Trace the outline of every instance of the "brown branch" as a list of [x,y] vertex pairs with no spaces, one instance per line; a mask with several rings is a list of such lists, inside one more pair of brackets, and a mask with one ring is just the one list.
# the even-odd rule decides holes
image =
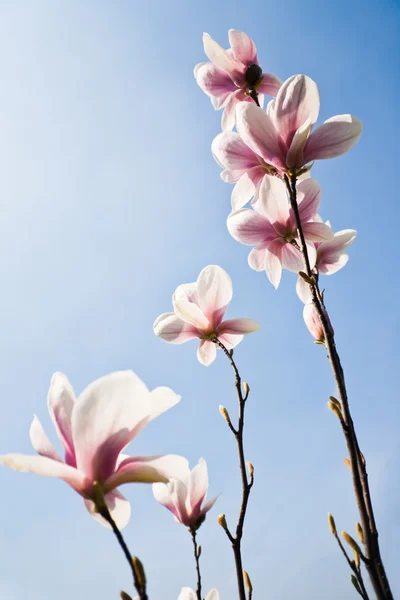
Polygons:
[[197,600],[202,600],[201,592],[202,586],[200,566],[199,560],[201,552],[201,547],[198,546],[196,538],[196,529],[189,529],[192,539],[194,551],[194,554],[196,569],[197,578],[196,595]]
[[250,492],[254,482],[254,476],[251,470],[249,479],[247,474],[243,440],[245,404],[248,397],[249,391],[248,385],[243,396],[241,378],[239,372],[233,357],[233,351],[229,351],[220,340],[215,339],[214,342],[224,353],[227,357],[231,365],[235,375],[235,386],[237,394],[239,411],[237,428],[234,428],[231,424],[230,428],[235,437],[238,451],[240,472],[242,485],[242,495],[238,521],[236,527],[235,535],[232,535],[228,528],[224,528],[228,537],[231,542],[234,554],[240,600],[246,600],[246,595],[243,574],[243,569],[241,551],[241,542],[243,534],[243,529],[246,513]]
[[[339,396],[344,423],[342,427],[350,457],[354,491],[365,538],[364,542],[366,558],[366,565],[370,579],[378,600],[394,600],[392,595],[381,557],[378,539],[378,535],[372,505],[365,460],[359,448],[348,400],[344,374],[336,347],[333,331],[328,322],[325,304],[317,281],[310,285],[311,298],[320,318],[329,359]],[[285,174],[284,179],[288,192],[293,213],[295,217],[306,274],[309,278],[313,277],[297,202],[296,177],[294,173],[290,178]]]

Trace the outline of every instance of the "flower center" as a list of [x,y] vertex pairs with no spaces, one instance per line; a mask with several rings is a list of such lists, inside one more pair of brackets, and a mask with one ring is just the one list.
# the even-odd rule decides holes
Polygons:
[[286,234],[284,238],[287,243],[291,243],[294,239],[294,237],[292,233],[287,233],[289,234]]
[[259,65],[253,64],[248,67],[245,73],[245,79],[247,90],[256,89],[258,83],[262,77],[262,70]]

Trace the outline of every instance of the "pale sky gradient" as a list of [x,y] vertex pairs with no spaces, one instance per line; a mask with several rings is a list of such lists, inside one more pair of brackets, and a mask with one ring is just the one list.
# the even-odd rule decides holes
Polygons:
[[[345,270],[323,282],[347,378],[352,408],[368,467],[383,553],[395,598],[400,594],[400,507],[398,253],[398,127],[400,8],[395,0],[282,1],[96,0],[1,0],[0,5],[0,178],[1,252],[0,341],[2,417],[0,423],[0,452],[31,452],[28,430],[35,412],[55,441],[45,403],[51,373],[64,370],[78,392],[94,379],[114,370],[132,368],[149,386],[168,385],[183,396],[180,404],[151,424],[132,445],[132,454],[175,453],[186,455],[193,464],[203,455],[210,467],[210,495],[222,494],[199,534],[205,591],[217,586],[223,600],[237,597],[231,549],[215,518],[223,511],[231,524],[237,515],[239,482],[234,441],[217,409],[220,403],[236,411],[232,374],[223,355],[208,369],[197,363],[195,341],[178,347],[165,344],[154,336],[151,324],[160,313],[171,310],[171,295],[178,284],[193,281],[206,264],[220,264],[233,277],[234,295],[227,317],[254,317],[264,328],[241,343],[235,355],[243,377],[251,386],[247,424],[247,457],[255,464],[256,480],[250,503],[244,542],[245,563],[259,600],[355,600],[348,569],[329,532],[325,515],[332,511],[339,527],[353,533],[357,516],[349,472],[342,462],[347,453],[337,421],[325,406],[334,386],[323,347],[315,346],[302,321],[302,306],[295,293],[295,275],[286,272],[278,292],[263,275],[247,268],[247,249],[230,238],[225,223],[230,207],[231,186],[223,183],[209,149],[221,120],[193,79],[193,66],[204,59],[201,36],[205,30],[225,46],[229,27],[245,30],[255,39],[262,67],[284,79],[295,73],[306,73],[317,81],[321,94],[320,121],[348,111],[363,120],[364,132],[359,144],[345,157],[316,164],[312,172],[324,189],[320,214],[337,229],[356,228],[359,233]],[[81,500],[65,483],[0,469],[0,597],[5,600],[117,600],[121,587],[132,593],[129,570],[112,535],[88,517]],[[143,559],[148,576],[150,600],[175,600],[182,585],[196,586],[189,534],[153,498],[150,486],[132,485],[123,489],[132,502],[132,519],[124,534],[132,551]]]

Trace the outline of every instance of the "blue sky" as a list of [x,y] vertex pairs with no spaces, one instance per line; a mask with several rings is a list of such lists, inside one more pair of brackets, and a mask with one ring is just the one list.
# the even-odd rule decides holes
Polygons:
[[[317,81],[321,95],[320,120],[349,111],[364,121],[364,133],[358,145],[345,157],[316,164],[312,172],[324,189],[320,213],[335,229],[354,228],[359,232],[346,269],[326,280],[326,296],[347,378],[351,403],[368,468],[384,558],[395,596],[399,594],[400,472],[398,373],[399,349],[397,223],[400,216],[397,185],[400,9],[396,0],[365,1],[225,1],[54,1],[18,2],[0,1],[0,189],[1,249],[0,344],[2,416],[0,423],[0,452],[30,452],[28,431],[34,411],[52,435],[45,401],[51,373],[64,370],[78,392],[94,379],[113,370],[132,368],[149,386],[168,385],[183,396],[181,403],[149,426],[131,446],[135,454],[176,452],[187,456],[193,464],[203,455],[209,464],[211,494],[222,494],[200,532],[204,585],[219,588],[222,600],[235,598],[233,562],[228,542],[215,520],[220,511],[233,523],[239,502],[239,481],[233,440],[217,410],[220,403],[235,411],[232,375],[223,355],[208,369],[197,363],[194,342],[177,347],[164,344],[151,332],[155,316],[171,308],[171,295],[178,283],[194,281],[204,265],[219,264],[231,274],[235,291],[228,317],[245,316],[259,320],[263,330],[245,340],[235,353],[243,378],[251,384],[247,424],[247,457],[255,464],[256,474],[244,540],[244,558],[258,598],[313,600],[355,599],[348,570],[327,528],[326,513],[333,512],[339,528],[353,532],[357,516],[349,473],[342,461],[347,452],[337,422],[325,405],[334,387],[323,347],[315,346],[301,319],[302,306],[294,292],[295,276],[287,272],[277,293],[264,275],[247,267],[247,249],[231,239],[224,224],[230,209],[230,186],[223,183],[209,149],[220,128],[220,118],[193,79],[192,68],[204,58],[201,37],[204,30],[226,46],[228,28],[243,29],[255,39],[262,67],[284,79],[295,73],[306,73]],[[79,497],[62,482],[0,470],[0,596],[6,600],[117,598],[121,588],[131,591],[130,574],[111,534],[89,518]],[[132,501],[133,517],[125,532],[130,549],[144,561],[152,600],[175,600],[181,586],[195,584],[189,535],[154,500],[149,486],[131,486],[123,490]]]

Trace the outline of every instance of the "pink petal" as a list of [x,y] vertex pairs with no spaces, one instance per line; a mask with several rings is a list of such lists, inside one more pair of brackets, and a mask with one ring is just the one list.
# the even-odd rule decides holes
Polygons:
[[297,281],[296,287],[296,291],[298,296],[303,303],[307,303],[311,298],[310,286],[306,283],[302,277],[299,277]]
[[205,599],[206,600],[219,600],[219,593],[217,589],[214,588],[210,590]]
[[259,92],[267,95],[275,97],[277,94],[283,82],[276,76],[272,74],[268,73],[263,73],[263,80],[261,85],[259,88]]
[[250,209],[241,209],[230,214],[227,219],[227,224],[228,230],[234,239],[245,245],[253,245],[265,243],[276,235],[275,231],[267,219],[254,210]]
[[222,342],[225,347],[229,350],[235,347],[242,341],[244,336],[235,334],[223,333],[225,334],[220,334],[218,337],[219,341]]
[[327,240],[331,240],[333,237],[333,233],[331,228],[327,225],[322,223],[314,222],[308,222],[302,224],[305,239],[314,242],[323,242]]
[[186,458],[176,455],[153,455],[155,456],[135,457],[128,457],[121,462],[117,469],[104,483],[104,488],[107,492],[125,483],[137,482],[144,483],[166,482],[172,479],[179,479],[186,474],[188,467],[188,462]]
[[235,59],[248,67],[254,64],[258,64],[256,47],[252,39],[245,33],[231,28],[228,33],[230,45]]
[[275,240],[268,244],[268,247],[265,252],[265,268],[268,278],[276,290],[279,285],[281,279],[282,271],[282,265],[280,257],[283,243],[280,239],[279,240]]
[[213,63],[208,62],[206,63],[201,63],[195,67],[194,75],[199,86],[207,95],[216,99],[215,108],[220,108],[231,93],[237,90],[237,88],[230,77],[225,72],[214,65]]
[[199,516],[200,507],[207,494],[208,488],[208,478],[207,463],[202,457],[196,466],[192,470],[189,477],[188,486],[188,497],[187,510],[189,514],[193,514]]
[[179,514],[175,507],[172,496],[172,487],[173,482],[172,481],[166,484],[162,483],[153,483],[152,488],[153,493],[154,497],[160,504],[168,509],[177,518]]
[[319,208],[321,196],[321,189],[319,183],[314,179],[306,179],[298,184],[297,189],[297,199],[299,207],[300,218],[302,223],[305,223],[313,218],[317,213]]
[[174,310],[177,316],[182,320],[194,327],[200,331],[207,331],[210,327],[210,322],[204,314],[198,305],[188,301],[183,300],[179,300],[174,302]]
[[311,134],[306,144],[304,151],[304,163],[319,159],[324,159],[333,158],[342,155],[352,148],[354,144],[358,141],[362,131],[362,123],[357,118],[349,114],[345,115],[339,115],[331,118],[326,121]]
[[221,124],[222,131],[228,131],[232,130],[235,125],[236,113],[236,107],[239,102],[248,101],[250,100],[246,97],[242,89],[238,89],[238,90],[230,94],[225,105],[222,117]]
[[43,456],[34,456],[19,454],[9,454],[0,456],[0,463],[12,469],[23,472],[30,472],[38,475],[63,479],[67,483],[73,487],[79,494],[84,489],[86,481],[84,474],[74,468],[56,460]]
[[[130,504],[124,495],[117,490],[113,490],[105,495],[105,502],[111,515],[119,530],[122,530],[130,520],[131,510]],[[111,529],[111,527],[105,519],[96,512],[94,502],[88,499],[84,499],[85,506],[92,517],[104,527]]]
[[287,243],[282,246],[281,257],[282,266],[287,269],[291,271],[297,272],[305,267],[304,266],[303,258],[301,252],[301,251],[291,244]]
[[191,282],[193,283],[182,284],[177,287],[173,295],[172,300],[173,305],[176,301],[185,300],[189,302],[192,302],[198,305],[197,282]]
[[285,81],[280,88],[276,98],[272,113],[273,123],[278,130],[288,150],[296,132],[308,120],[311,124],[315,123],[318,117],[320,104],[318,88],[315,82],[305,75],[294,75]]
[[236,108],[236,127],[239,134],[246,145],[268,163],[280,167],[285,167],[285,157],[279,144],[279,138],[278,133],[270,117],[260,108],[253,103],[244,102],[238,104]]
[[297,129],[293,137],[289,148],[287,152],[286,160],[286,164],[288,168],[295,168],[293,167],[301,168],[304,164],[304,159],[303,154],[304,148],[310,133],[312,125],[309,119],[304,122],[304,124]]
[[265,176],[265,168],[258,166],[250,169],[243,174],[236,184],[232,192],[231,199],[231,205],[233,210],[235,211],[243,207],[256,193],[256,191]]
[[201,340],[200,344],[198,348],[197,355],[199,362],[206,366],[209,366],[215,360],[216,356],[216,346],[214,343],[207,340]]
[[173,313],[164,313],[158,317],[154,323],[153,328],[155,334],[162,339],[167,342],[176,344],[180,344],[199,336],[198,330],[193,326],[183,321]]
[[75,403],[75,393],[67,377],[62,373],[55,373],[52,377],[48,394],[48,409],[54,423],[57,432],[65,450],[65,461],[72,466],[76,466],[75,454],[71,430],[71,419],[72,413]]
[[203,39],[204,49],[205,53],[211,62],[228,74],[237,86],[240,88],[244,80],[243,76],[244,68],[233,56],[225,50],[214,40],[211,37],[208,33],[203,33]]
[[272,224],[279,223],[285,227],[287,220],[289,217],[289,208],[285,185],[279,178],[272,176],[265,176],[260,187],[257,201],[253,205],[253,209],[268,219]]
[[197,287],[200,306],[203,312],[214,327],[218,326],[222,318],[226,308],[232,298],[233,292],[231,279],[227,272],[218,265],[209,265],[200,272],[197,282]]
[[317,261],[320,272],[327,274],[333,274],[343,267],[348,262],[348,255],[343,254],[345,250],[354,240],[357,234],[356,230],[348,229],[335,233],[333,239],[327,242],[320,244],[317,251]]
[[340,256],[332,257],[327,257],[321,265],[321,266],[318,265],[319,272],[328,275],[334,274],[344,267],[347,263],[350,257],[346,254],[341,254]]
[[[315,339],[315,340],[320,342],[324,342],[325,338],[321,320],[317,309],[312,301],[310,301],[305,304],[303,311],[303,317],[306,325],[311,334]],[[324,311],[326,320],[327,320],[328,327],[333,335],[333,330],[328,316],[325,310]]]
[[[192,589],[188,587],[183,587],[185,588],[182,588],[178,598],[178,600],[196,600],[196,598],[197,598],[195,593]],[[211,600],[210,598],[206,599],[207,600]],[[218,600],[217,598],[214,600]]]
[[48,438],[38,418],[34,414],[34,418],[31,425],[30,430],[30,438],[32,445],[34,449],[39,455],[44,456],[57,461],[62,462],[57,452],[52,444]]
[[254,332],[260,330],[261,326],[255,321],[251,319],[247,318],[238,318],[227,320],[222,322],[217,331],[218,335],[226,333],[233,334],[245,334]]
[[265,246],[261,248],[256,248],[252,249],[248,256],[248,263],[250,267],[254,270],[258,272],[265,270],[265,257],[266,251]]
[[[213,156],[217,163],[223,168],[229,171],[233,171],[237,172],[237,179],[244,173],[255,166],[260,166],[260,162],[259,158],[243,141],[237,132],[226,132],[219,133],[214,139],[211,148]],[[230,183],[235,180],[229,179]]]

